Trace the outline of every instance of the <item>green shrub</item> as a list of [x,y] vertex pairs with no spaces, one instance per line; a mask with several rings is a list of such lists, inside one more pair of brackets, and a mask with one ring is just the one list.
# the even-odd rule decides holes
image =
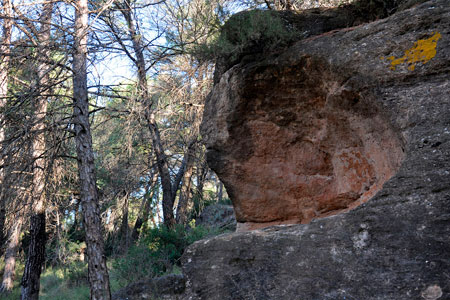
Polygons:
[[114,276],[117,276],[118,280],[123,284],[140,280],[149,277],[159,276],[164,274],[173,272],[173,267],[179,265],[181,257],[186,247],[196,241],[211,236],[221,233],[216,229],[210,229],[200,226],[186,229],[182,226],[178,225],[171,229],[164,226],[159,228],[151,229],[144,233],[138,245],[131,247],[125,256],[115,259],[112,264]]
[[65,277],[67,281],[68,286],[73,287],[77,287],[88,284],[88,267],[87,263],[79,261],[74,261],[72,262],[71,262],[66,270],[66,275]]
[[238,13],[232,16],[225,24],[222,28],[221,33],[209,44],[199,46],[196,53],[200,58],[213,59],[220,57],[233,61],[237,60],[244,54],[271,50],[277,47],[289,44],[298,34],[295,29],[287,25],[279,13],[265,10],[255,10]]
[[124,286],[128,283],[138,281],[149,276],[153,276],[152,265],[152,254],[149,250],[145,245],[139,244],[129,248],[125,256],[119,257],[112,261],[112,272],[111,276],[117,278],[115,279],[119,282],[119,286]]

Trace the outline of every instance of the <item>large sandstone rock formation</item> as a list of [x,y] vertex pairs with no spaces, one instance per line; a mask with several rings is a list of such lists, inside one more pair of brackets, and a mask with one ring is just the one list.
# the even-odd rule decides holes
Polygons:
[[[427,69],[433,70],[433,63],[441,58],[435,58],[437,42],[442,47],[442,34],[435,28],[425,28],[416,23],[413,28],[403,28],[394,23],[391,32],[373,33],[388,29],[384,21],[375,24],[333,33],[321,38],[314,37],[297,44],[282,54],[261,60],[237,65],[223,75],[207,101],[202,133],[208,150],[208,162],[224,183],[235,207],[236,217],[241,229],[252,229],[277,224],[308,223],[311,219],[338,213],[355,207],[371,198],[398,169],[403,159],[406,137],[398,123],[391,119],[400,116],[380,100],[379,89],[405,77],[417,77]],[[394,42],[400,33],[408,45]],[[368,36],[363,40],[357,34]],[[433,57],[425,56],[434,51]],[[423,28],[421,34],[415,28]],[[414,40],[421,43],[414,46]]]
[[206,299],[210,300],[243,299],[360,299],[369,300],[450,299],[450,11],[449,0],[434,0],[375,22],[307,38],[276,54],[247,59],[225,69],[207,103],[203,132],[208,150],[208,160],[225,184],[235,206],[237,219],[243,227],[265,226],[273,222],[304,222],[309,224],[276,226],[266,229],[235,233],[196,243],[189,248],[183,258],[183,267],[189,289],[186,299]]

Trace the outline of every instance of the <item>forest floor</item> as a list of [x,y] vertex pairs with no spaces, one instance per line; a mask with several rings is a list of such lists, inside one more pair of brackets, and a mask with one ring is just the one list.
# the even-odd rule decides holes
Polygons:
[[[139,240],[130,246],[126,252],[121,254],[109,253],[107,263],[111,290],[112,294],[134,282],[149,278],[172,274],[181,274],[180,259],[186,247],[198,240],[211,237],[235,230],[236,224],[232,207],[228,201],[207,206],[203,213],[197,218],[197,222],[192,221],[189,227],[177,226],[172,229],[161,227],[144,230]],[[40,279],[40,291],[39,300],[82,300],[89,299],[90,293],[87,277],[87,262],[81,260],[78,251],[85,244],[74,241],[65,243],[70,254],[66,254],[66,259],[54,265],[48,264],[44,267]],[[20,283],[24,269],[24,253],[17,260],[14,285],[13,290],[8,295],[0,294],[0,299],[15,300],[20,298]],[[4,269],[4,260],[0,260],[0,270]],[[49,252],[48,256],[52,256],[52,249],[47,249]]]
[[[77,271],[73,272],[68,269],[65,270],[61,267],[49,267],[43,270],[41,277],[40,294],[39,299],[44,300],[84,300],[89,299],[90,292],[88,282],[83,278],[79,278],[77,277],[83,273]],[[21,276],[24,266],[21,262],[16,269],[16,279],[14,283],[14,289],[8,295],[0,294],[0,299],[9,300],[16,300],[20,298],[20,284]],[[109,268],[109,272],[111,289],[111,293],[113,293],[127,285],[127,283],[121,281],[117,273],[118,272],[111,267],[113,263],[111,260],[108,264]],[[182,272],[176,265],[168,274],[178,274]]]
[[[84,300],[89,299],[89,288],[88,283],[84,280],[79,281],[73,278],[74,277],[73,273],[66,269],[65,271],[62,267],[55,268],[49,267],[44,269],[41,276],[40,299],[45,300]],[[15,300],[20,298],[20,282],[21,278],[20,274],[22,274],[24,267],[23,263],[20,263],[16,269],[16,279],[14,283],[14,288],[10,294],[6,295],[0,295],[0,299],[11,300]],[[114,280],[114,271],[110,273],[111,280],[111,285],[112,293],[122,287],[117,280]]]

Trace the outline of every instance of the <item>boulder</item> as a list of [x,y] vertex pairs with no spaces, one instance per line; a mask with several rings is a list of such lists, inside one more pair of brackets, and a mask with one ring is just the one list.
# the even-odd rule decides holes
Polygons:
[[182,259],[189,292],[185,299],[259,299],[362,299],[366,300],[433,299],[450,299],[450,50],[450,6],[447,0],[436,0],[424,3],[374,22],[306,38],[281,51],[238,62],[221,75],[206,103],[202,133],[206,142],[209,164],[224,183],[235,208],[237,220],[244,229],[253,229],[279,223],[307,223],[294,225],[282,225],[225,235],[190,245]]

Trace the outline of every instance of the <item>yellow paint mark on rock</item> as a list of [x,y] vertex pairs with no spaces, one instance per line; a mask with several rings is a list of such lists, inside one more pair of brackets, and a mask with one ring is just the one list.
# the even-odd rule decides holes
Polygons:
[[412,71],[414,70],[417,63],[422,63],[424,64],[430,61],[436,54],[436,48],[438,40],[441,38],[441,34],[437,31],[434,35],[427,39],[419,40],[415,42],[413,47],[405,51],[405,56],[398,58],[393,57],[395,56],[385,57],[381,57],[382,60],[386,59],[391,61],[390,69],[395,70],[398,65],[405,63],[409,64],[408,69]]

